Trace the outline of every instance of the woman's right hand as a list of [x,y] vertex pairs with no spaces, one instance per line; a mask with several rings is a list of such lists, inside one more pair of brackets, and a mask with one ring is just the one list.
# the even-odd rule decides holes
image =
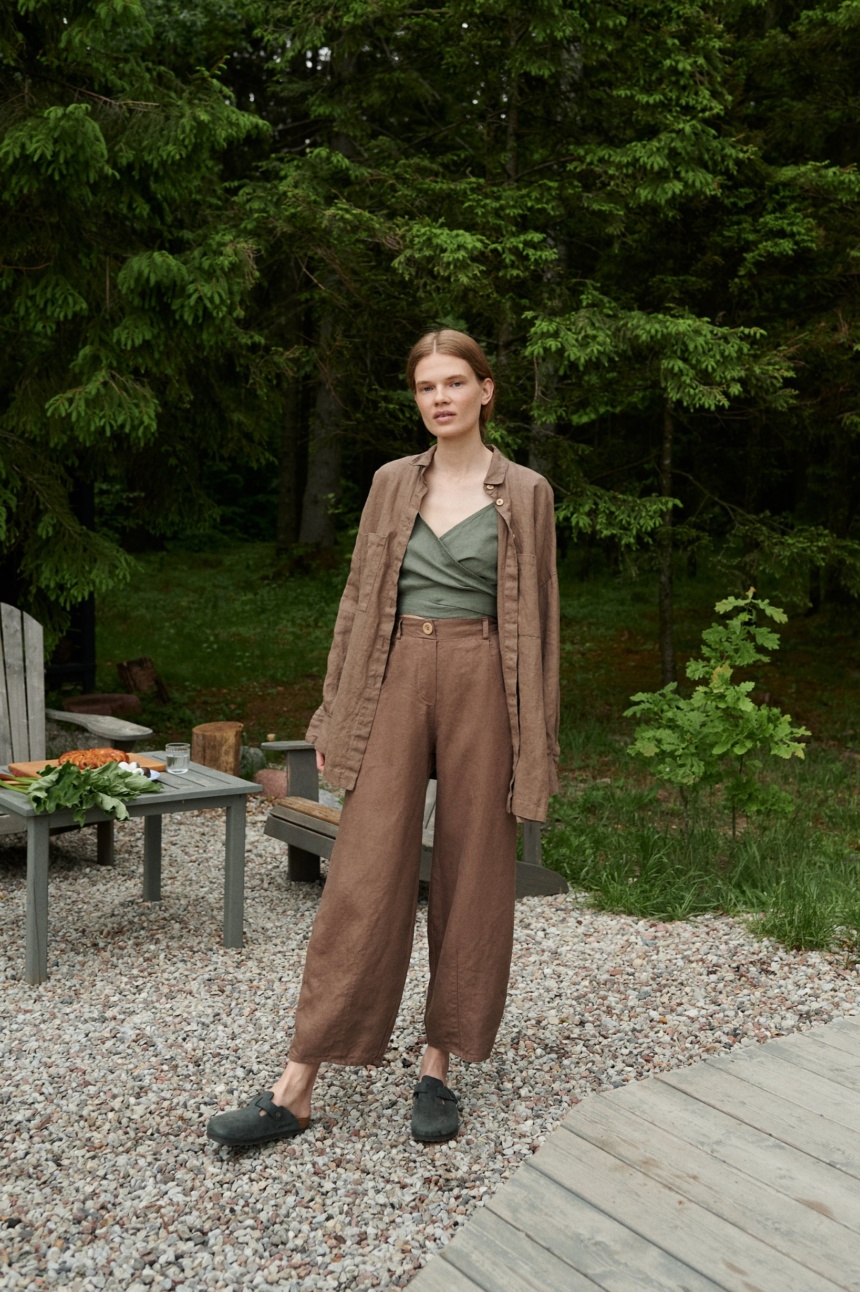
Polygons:
[[316,752],[316,765],[318,773],[323,773],[325,768],[325,754],[318,750]]

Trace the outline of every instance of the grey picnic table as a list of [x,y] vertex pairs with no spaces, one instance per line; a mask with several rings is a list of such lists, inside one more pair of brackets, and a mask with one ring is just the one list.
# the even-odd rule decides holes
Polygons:
[[[260,785],[192,762],[186,774],[161,773],[161,792],[141,796],[127,804],[130,818],[144,818],[143,900],[161,900],[162,816],[192,810],[224,808],[225,814],[223,946],[240,947],[243,943],[245,827],[247,795],[261,792]],[[37,815],[28,800],[20,793],[3,789],[0,780],[0,811],[18,816],[27,832],[27,870],[25,980],[34,986],[48,979],[48,858],[50,829],[76,824],[69,810]],[[86,824],[104,823],[111,819],[98,808],[86,812]],[[164,752],[146,751],[149,757],[164,759]],[[99,851],[100,860],[106,860],[104,848]]]

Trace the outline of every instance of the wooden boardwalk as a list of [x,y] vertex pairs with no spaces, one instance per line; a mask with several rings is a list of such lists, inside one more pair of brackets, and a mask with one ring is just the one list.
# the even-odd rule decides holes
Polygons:
[[461,1232],[409,1284],[410,1292],[566,1292],[599,1288],[620,1292],[697,1292],[709,1288],[736,1292],[823,1292],[860,1288],[860,1020],[843,1020],[591,1097],[576,1105],[536,1154],[472,1217]]

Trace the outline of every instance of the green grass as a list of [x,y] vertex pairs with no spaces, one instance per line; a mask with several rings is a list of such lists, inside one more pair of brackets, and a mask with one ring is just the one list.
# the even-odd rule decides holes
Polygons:
[[[789,712],[814,733],[807,759],[768,772],[795,797],[795,814],[789,821],[746,821],[733,842],[718,801],[705,803],[687,833],[675,798],[653,785],[643,768],[625,753],[633,725],[622,716],[634,691],[659,687],[655,580],[653,575],[578,577],[574,558],[562,566],[562,766],[565,791],[554,800],[544,842],[546,860],[601,907],[665,921],[716,910],[745,916],[757,932],[796,947],[844,948],[852,956],[860,951],[860,800],[857,790],[860,694],[852,664],[858,619],[837,608],[814,616],[794,615],[783,634],[782,650],[761,671],[755,694]],[[185,736],[197,722],[236,717],[245,722],[245,740],[300,737],[319,700],[334,618],[347,567],[317,575],[284,575],[269,544],[228,544],[203,553],[177,549],[142,557],[134,583],[101,599],[98,606],[99,689],[117,689],[116,662],[150,655],[171,693],[171,704],[145,703],[144,716],[158,740]],[[678,576],[676,626],[679,672],[713,618],[713,603],[731,591],[720,574],[706,570],[697,578]],[[778,588],[761,591],[780,605]]]
[[[271,544],[233,544],[203,553],[178,549],[139,557],[139,570],[132,583],[101,598],[97,610],[98,689],[110,692],[118,687],[117,662],[143,656],[151,657],[171,696],[169,705],[144,700],[144,720],[153,728],[158,741],[184,736],[199,722],[239,718],[246,721],[247,739],[256,742],[272,732],[282,739],[299,736],[318,701],[337,607],[346,569],[316,575],[285,577],[279,570]],[[290,709],[289,698],[295,692],[301,693],[299,703]]]
[[150,656],[171,687],[183,692],[264,682],[291,682],[308,672],[324,669],[333,621],[343,583],[343,574],[286,578],[277,578],[273,550],[268,544],[243,544],[215,552],[199,553],[177,550],[140,558],[140,576],[100,601],[98,648],[101,684],[115,685],[115,664],[132,653]]
[[795,796],[796,808],[792,818],[745,822],[734,840],[718,800],[704,805],[686,829],[679,805],[655,789],[624,778],[572,790],[555,801],[551,824],[544,837],[544,860],[599,907],[655,920],[676,920],[712,911],[748,915],[755,931],[797,948],[843,949],[854,956],[860,952],[860,809],[852,767],[840,753],[825,749],[811,752],[807,779],[802,770],[784,768],[778,780]]

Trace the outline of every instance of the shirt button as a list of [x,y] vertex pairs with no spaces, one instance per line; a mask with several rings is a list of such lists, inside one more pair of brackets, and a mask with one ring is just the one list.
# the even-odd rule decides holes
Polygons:
[[484,485],[485,489],[490,492],[494,491],[495,487],[493,484],[488,483]]
[[504,502],[504,498],[496,498],[495,501],[495,505],[500,506],[502,506]]
[[433,632],[433,624],[430,622],[424,622],[422,625],[422,630],[424,634],[430,636]]

